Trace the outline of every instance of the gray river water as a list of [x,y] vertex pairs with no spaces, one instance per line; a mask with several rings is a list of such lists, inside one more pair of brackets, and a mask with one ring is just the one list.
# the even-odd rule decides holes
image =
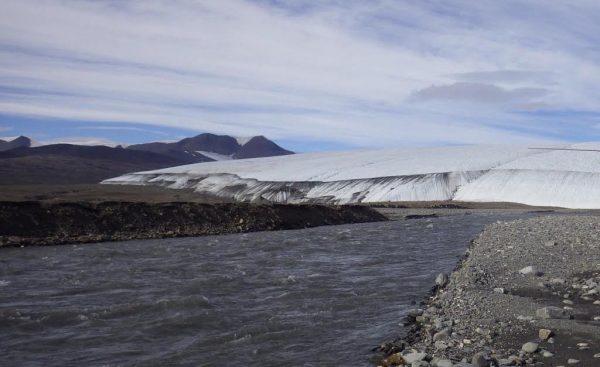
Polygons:
[[487,223],[515,218],[515,215],[491,215],[487,214],[325,227],[311,229],[204,237],[29,248],[0,249],[0,366],[7,366],[285,366],[368,366],[371,348],[398,335],[400,330],[398,324],[407,310],[426,295],[438,273],[451,271],[468,244]]

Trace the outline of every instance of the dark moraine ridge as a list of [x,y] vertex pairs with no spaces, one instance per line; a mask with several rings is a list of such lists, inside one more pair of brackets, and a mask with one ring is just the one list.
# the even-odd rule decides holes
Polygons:
[[217,203],[211,204],[180,202],[156,203],[130,202],[63,202],[53,203],[34,201],[22,201],[20,202],[0,202],[0,246],[56,245],[60,244],[179,237],[287,229],[299,229],[325,225],[345,224],[384,221],[385,217],[374,210],[363,206],[289,205],[275,205],[232,203]]

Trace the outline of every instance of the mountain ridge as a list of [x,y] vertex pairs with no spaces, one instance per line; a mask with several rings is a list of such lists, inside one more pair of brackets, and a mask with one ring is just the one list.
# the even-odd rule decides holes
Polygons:
[[[0,185],[21,184],[79,184],[98,183],[103,180],[132,172],[159,169],[184,165],[216,161],[222,159],[235,159],[261,157],[293,153],[282,148],[264,137],[249,139],[246,144],[240,145],[237,139],[230,136],[205,133],[173,143],[154,142],[123,147],[111,147],[103,145],[52,144],[37,146],[33,146],[31,139],[24,136],[8,141],[0,140]],[[253,143],[246,149],[241,149],[249,142]],[[241,151],[240,158],[236,155]]]
[[228,156],[232,159],[239,159],[286,155],[293,154],[293,152],[286,150],[263,136],[258,136],[242,139],[229,136],[205,133],[189,138],[183,139],[177,142],[165,143],[158,142],[130,145],[126,149],[137,150],[142,150],[174,156],[180,156],[185,155],[190,156],[198,162],[215,161],[214,157],[210,157],[200,152],[209,152],[224,156]]

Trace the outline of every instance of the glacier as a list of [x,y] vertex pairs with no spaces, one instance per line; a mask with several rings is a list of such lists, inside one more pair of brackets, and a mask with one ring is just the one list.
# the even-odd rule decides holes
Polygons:
[[582,150],[600,149],[600,143],[585,143],[570,145],[556,145],[551,148],[564,150],[531,149],[523,145],[485,145],[345,151],[339,152],[307,153],[284,156],[200,163],[152,171],[132,173],[104,181],[103,184],[131,185],[154,185],[177,189],[186,189],[239,201],[263,201],[285,203],[319,202],[337,204],[412,201],[439,201],[512,202],[540,206],[554,206],[572,208],[600,208],[600,152]]

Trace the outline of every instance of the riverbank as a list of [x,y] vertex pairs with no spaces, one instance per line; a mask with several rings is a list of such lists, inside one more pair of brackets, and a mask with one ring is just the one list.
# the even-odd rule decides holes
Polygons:
[[600,216],[564,216],[554,215],[489,225],[473,242],[464,259],[449,278],[441,274],[436,281],[436,288],[421,306],[410,313],[406,320],[406,335],[392,343],[382,345],[380,349],[389,356],[380,365],[387,366],[408,364],[414,366],[491,366],[495,365],[600,366]]
[[159,238],[196,236],[259,231],[308,228],[317,226],[381,221],[386,220],[384,216],[369,208],[361,206],[289,205],[273,205],[234,203],[156,202],[108,201],[93,202],[89,201],[0,201],[0,247],[15,246],[33,246]]

